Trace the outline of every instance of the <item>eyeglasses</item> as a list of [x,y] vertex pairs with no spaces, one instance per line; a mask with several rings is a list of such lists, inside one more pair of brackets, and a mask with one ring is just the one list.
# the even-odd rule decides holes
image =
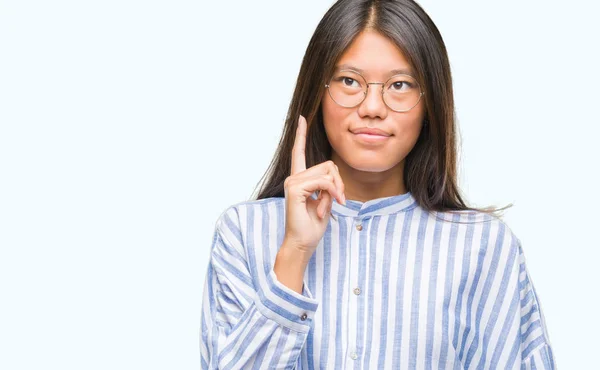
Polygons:
[[369,85],[382,85],[381,93],[384,103],[392,110],[396,112],[407,112],[416,106],[424,94],[415,78],[406,74],[401,74],[395,75],[388,79],[385,83],[377,82],[367,83],[364,77],[359,73],[353,70],[344,69],[336,72],[332,77],[329,83],[324,86],[328,89],[330,97],[340,106],[349,108],[356,107],[364,101],[367,95]]

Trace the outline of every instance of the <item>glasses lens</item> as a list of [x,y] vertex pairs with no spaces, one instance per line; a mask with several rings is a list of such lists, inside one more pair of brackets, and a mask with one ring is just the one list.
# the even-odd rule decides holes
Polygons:
[[361,103],[364,98],[366,91],[366,83],[360,74],[349,71],[341,70],[334,74],[329,84],[329,92],[333,100],[340,105],[347,107],[353,107]]
[[386,103],[392,110],[399,111],[407,111],[414,107],[418,102],[420,98],[420,87],[416,80],[412,76],[402,74],[394,76],[388,81],[384,87],[384,93],[383,97]]

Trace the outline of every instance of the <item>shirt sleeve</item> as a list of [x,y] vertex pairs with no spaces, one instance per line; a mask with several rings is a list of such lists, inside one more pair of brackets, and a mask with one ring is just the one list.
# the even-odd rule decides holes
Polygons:
[[534,287],[525,262],[525,257],[522,249],[520,240],[517,239],[518,246],[520,305],[520,344],[519,349],[521,361],[521,369],[538,369],[552,370],[556,369],[555,361],[547,330],[545,319],[542,310],[539,298]]
[[490,259],[493,270],[488,271],[494,282],[483,288],[489,292],[491,299],[477,304],[485,306],[489,315],[480,315],[480,325],[476,330],[476,334],[467,356],[465,368],[483,368],[523,370],[527,369],[548,370],[556,370],[553,353],[540,303],[527,268],[521,242],[504,223],[500,223],[499,233],[495,239],[494,253],[498,255]]
[[[217,222],[213,238],[209,264],[205,279],[202,305],[200,347],[202,369],[253,369],[274,368],[283,369],[294,368],[298,361],[312,323],[318,304],[304,284],[302,295],[278,282],[272,265],[262,266],[255,266],[249,261],[243,242],[241,230],[235,213],[231,208],[222,214]],[[258,268],[265,268],[263,275],[258,272]]]

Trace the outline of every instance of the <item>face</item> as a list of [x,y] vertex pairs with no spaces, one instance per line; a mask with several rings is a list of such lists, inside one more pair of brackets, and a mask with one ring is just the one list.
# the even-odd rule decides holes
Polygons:
[[[384,103],[381,91],[381,85],[370,85],[365,100],[357,106],[350,108],[343,107],[337,104],[326,90],[322,100],[324,125],[328,139],[332,147],[332,159],[337,163],[344,163],[356,170],[370,172],[382,172],[402,166],[405,158],[412,149],[418,139],[425,113],[424,100],[422,96],[417,105],[407,112],[397,112],[392,110]],[[364,31],[354,41],[336,63],[336,67],[344,64],[344,69],[360,69],[366,82],[385,82],[393,75],[392,70],[405,69],[411,76],[415,76],[414,71],[398,47],[392,42],[375,31]],[[357,131],[369,128],[380,130],[376,135],[361,134]],[[345,80],[345,84],[354,84],[353,80]]]

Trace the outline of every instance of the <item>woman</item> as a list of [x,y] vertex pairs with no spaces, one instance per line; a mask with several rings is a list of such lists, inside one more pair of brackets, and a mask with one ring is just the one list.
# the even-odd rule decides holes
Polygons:
[[457,369],[520,368],[553,369],[555,364],[539,301],[526,268],[520,241],[495,213],[503,209],[477,209],[466,206],[457,188],[455,128],[452,83],[445,45],[435,25],[419,5],[411,1],[342,0],[335,3],[320,22],[310,42],[303,61],[282,138],[258,198],[229,207],[217,221],[204,290],[201,335],[202,368],[214,369],[265,369],[269,368],[324,369]]

